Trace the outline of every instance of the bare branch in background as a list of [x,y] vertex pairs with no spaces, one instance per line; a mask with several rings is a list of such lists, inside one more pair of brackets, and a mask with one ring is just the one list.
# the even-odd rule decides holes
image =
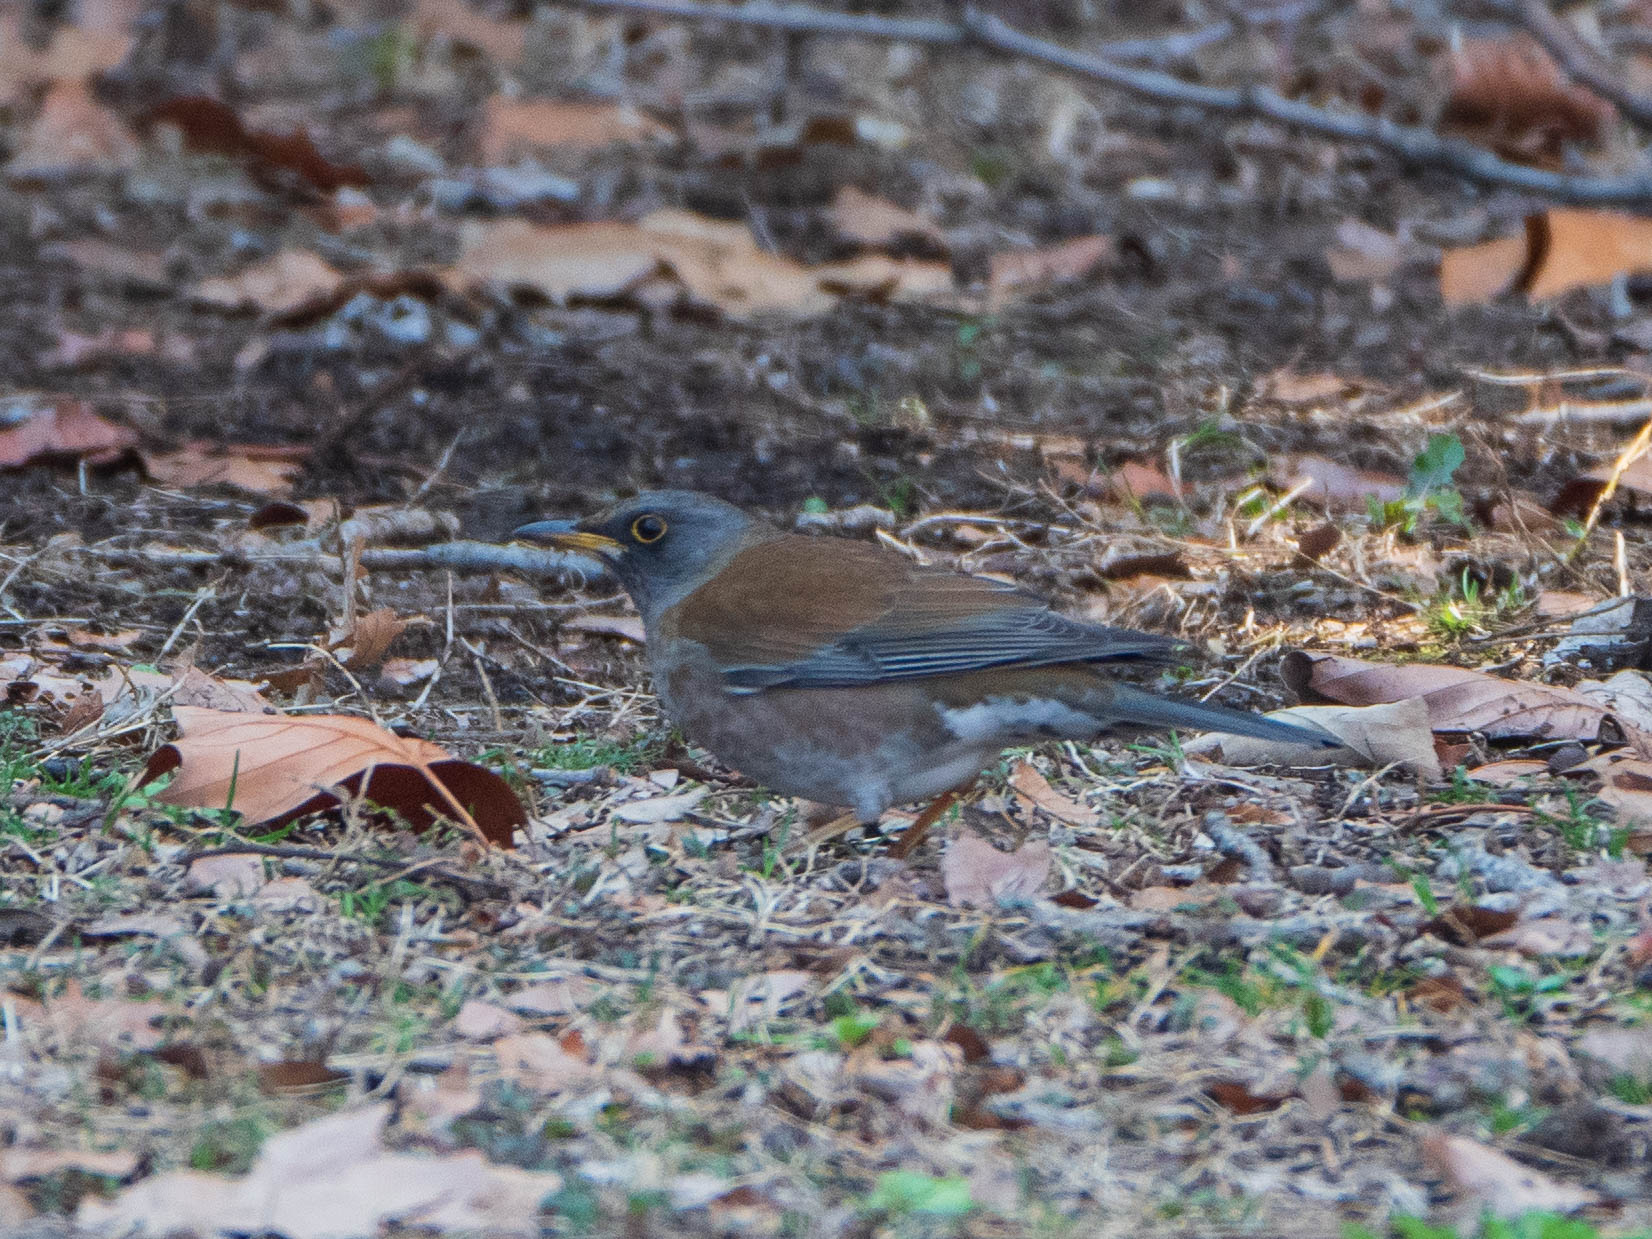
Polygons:
[[[1155,69],[1132,67],[1111,56],[1082,52],[1021,32],[999,18],[968,7],[959,23],[922,19],[896,19],[838,14],[794,5],[746,4],[735,6],[680,0],[565,0],[578,7],[766,27],[796,32],[910,41],[938,46],[974,45],[1050,65],[1155,104],[1271,122],[1289,130],[1384,151],[1413,166],[1440,169],[1481,185],[1519,190],[1554,201],[1585,205],[1644,205],[1652,202],[1652,173],[1605,177],[1559,172],[1514,163],[1471,143],[1363,113],[1336,111],[1291,99],[1265,87],[1214,87],[1192,83]],[[1295,7],[1273,11],[1289,21]]]

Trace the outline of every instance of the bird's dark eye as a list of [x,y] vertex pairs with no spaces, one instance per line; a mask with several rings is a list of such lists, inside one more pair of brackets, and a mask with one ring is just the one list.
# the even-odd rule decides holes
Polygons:
[[659,515],[649,514],[636,518],[631,527],[631,534],[638,543],[649,544],[657,541],[667,533],[667,522]]

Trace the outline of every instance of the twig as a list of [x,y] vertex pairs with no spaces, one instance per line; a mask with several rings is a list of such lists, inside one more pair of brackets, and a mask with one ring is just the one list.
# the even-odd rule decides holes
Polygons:
[[636,12],[690,20],[706,20],[803,32],[910,41],[938,46],[976,45],[1057,67],[1159,105],[1268,121],[1293,131],[1382,150],[1413,166],[1438,168],[1476,183],[1520,190],[1555,201],[1596,205],[1631,205],[1652,202],[1652,174],[1600,177],[1562,173],[1512,163],[1481,147],[1418,127],[1398,124],[1383,117],[1333,111],[1293,100],[1265,87],[1224,88],[1190,83],[1158,70],[1131,67],[1112,58],[1078,51],[1023,33],[996,16],[966,7],[960,22],[841,15],[802,6],[753,3],[734,6],[679,0],[564,0],[584,8]]
[[1590,509],[1582,530],[1579,534],[1567,558],[1572,560],[1584,545],[1597,524],[1600,513],[1605,505],[1615,493],[1624,474],[1632,463],[1646,453],[1652,441],[1652,420],[1648,420],[1615,461],[1603,487]]
[[1548,52],[1568,78],[1616,106],[1621,115],[1641,129],[1652,129],[1652,100],[1630,90],[1623,70],[1612,65],[1595,49],[1586,44],[1570,26],[1553,12],[1543,0],[1480,0],[1479,6],[1522,28]]
[[1264,87],[1222,88],[1191,84],[1155,70],[1131,68],[1021,33],[996,16],[966,8],[962,23],[980,43],[1006,53],[1036,60],[1094,79],[1132,95],[1170,106],[1190,106],[1206,112],[1264,119],[1297,131],[1382,149],[1415,166],[1440,168],[1479,183],[1519,189],[1559,201],[1604,205],[1652,202],[1652,176],[1594,177],[1571,175],[1513,164],[1469,142],[1443,138],[1428,129],[1397,124],[1383,117],[1335,112],[1292,100]]
[[[566,552],[462,540],[414,548],[367,548],[361,553],[361,566],[371,571],[404,571],[443,568],[471,572],[514,572],[537,577],[574,577],[585,583],[605,576],[601,562]],[[313,561],[338,554],[313,539],[286,544],[267,552],[227,551],[192,551],[167,548],[124,548],[103,546],[72,548],[74,552],[116,561],[126,560],[177,566],[200,566]]]

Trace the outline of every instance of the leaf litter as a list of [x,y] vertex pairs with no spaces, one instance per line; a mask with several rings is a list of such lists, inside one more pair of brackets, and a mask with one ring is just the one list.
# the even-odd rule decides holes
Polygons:
[[[1429,1212],[1434,1198],[1568,1211],[1611,1200],[1634,1218],[1644,1192],[1544,1109],[1644,1151],[1634,1038],[1646,926],[1636,680],[1557,648],[1526,599],[1567,590],[1595,602],[1643,571],[1629,472],[1595,536],[1572,554],[1546,472],[1611,469],[1622,443],[1563,417],[1564,384],[1536,375],[1521,415],[1423,361],[1464,321],[1434,312],[1434,253],[1521,224],[1476,202],[1377,219],[1324,168],[1236,142],[1220,185],[1130,170],[1180,156],[1108,121],[1083,175],[1045,183],[1014,150],[977,149],[962,181],[904,162],[909,99],[910,54],[865,65],[809,42],[807,81],[844,81],[867,95],[716,138],[698,69],[741,48],[676,26],[421,0],[373,44],[378,81],[336,92],[367,117],[353,130],[323,89],[226,113],[193,100],[148,134],[64,91],[124,58],[133,40],[69,25],[6,55],[28,83],[16,133],[66,124],[69,141],[7,169],[32,206],[17,235],[76,237],[87,209],[57,191],[59,174],[106,176],[94,232],[137,219],[129,255],[65,250],[74,296],[52,285],[40,326],[108,425],[53,427],[15,449],[0,568],[7,702],[29,729],[5,822],[6,1055],[5,1100],[34,1159],[22,1210],[75,1195],[74,1159],[99,1176],[78,1216],[162,1228],[487,1227],[489,1199],[568,1230],[591,1212],[694,1233],[895,1227],[917,1218],[1087,1226],[1101,1198],[1126,1234],[1217,1203],[1311,1228]],[[922,557],[1031,582],[1076,614],[1182,632],[1221,665],[1187,690],[1272,708],[1282,646],[1341,661],[1303,681],[1349,703],[1309,707],[1350,742],[1339,762],[1168,742],[1019,754],[911,866],[864,839],[788,862],[777,842],[802,819],[666,736],[637,680],[634,616],[498,573],[384,566],[487,515],[495,482],[543,445],[536,425],[559,435],[531,505],[579,509],[622,478],[718,479],[788,520],[803,498]],[[1451,45],[1450,112],[1500,148],[1542,160],[1600,137],[1529,48]],[[1616,338],[1578,304],[1635,266],[1634,236],[1592,214],[1549,227],[1560,306],[1538,350]],[[510,851],[398,829],[424,811],[455,819],[413,730],[497,780]],[[202,811],[94,783],[170,740]],[[647,110],[537,97],[545,82],[650,74]],[[1300,240],[1245,211],[1277,164],[1309,187]],[[237,69],[323,74],[322,39],[237,49]],[[1311,289],[1330,355],[1263,270],[1270,262],[1349,286]],[[313,737],[282,756],[265,732],[351,719],[351,760]],[[1182,232],[1182,211],[1219,188],[1239,229]],[[1462,439],[1461,468],[1417,482],[1431,436]],[[151,366],[186,371],[170,407],[131,393]],[[248,492],[305,496],[252,536]],[[336,786],[361,758],[412,775],[401,785]],[[1112,203],[1176,187],[1175,225]],[[322,816],[248,820],[299,795],[328,798]],[[469,126],[420,112],[466,81]],[[200,708],[240,712],[217,743],[186,725]],[[1057,149],[1098,120],[1068,95]],[[142,286],[131,323],[85,322]],[[315,436],[316,452],[264,458],[260,445]],[[711,451],[716,442],[758,443],[766,465]],[[683,143],[630,118],[682,115]],[[1567,257],[1570,226],[1610,263]],[[487,386],[500,355],[532,358]],[[976,106],[1007,96],[981,72]],[[495,166],[453,173],[457,149]],[[545,71],[546,47],[585,66]],[[1493,356],[1520,331],[1475,338]]]

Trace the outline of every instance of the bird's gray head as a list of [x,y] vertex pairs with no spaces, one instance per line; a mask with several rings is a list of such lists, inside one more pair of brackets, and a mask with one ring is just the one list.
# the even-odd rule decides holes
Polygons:
[[707,495],[686,490],[663,490],[642,493],[580,520],[548,520],[522,526],[512,536],[595,558],[604,564],[629,592],[649,629],[662,612],[688,596],[745,546],[773,531],[761,522],[733,505]]

